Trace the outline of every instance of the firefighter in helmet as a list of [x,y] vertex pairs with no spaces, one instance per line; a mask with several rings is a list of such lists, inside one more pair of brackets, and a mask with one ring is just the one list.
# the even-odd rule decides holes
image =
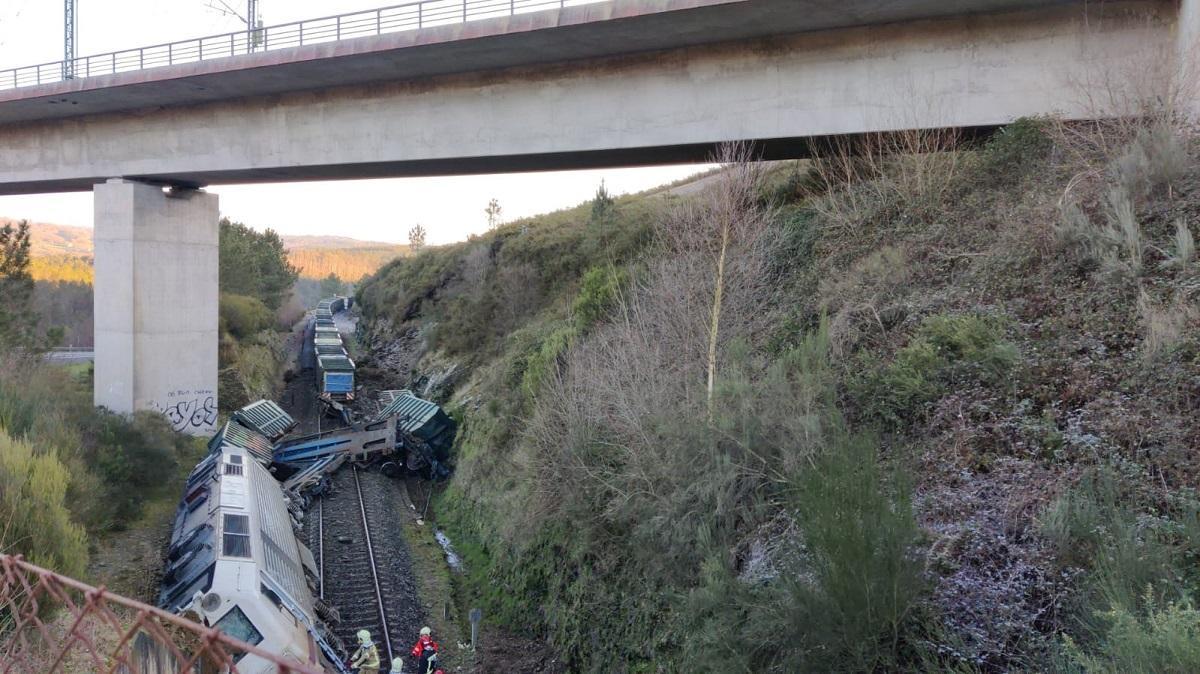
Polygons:
[[359,647],[351,658],[350,667],[357,668],[360,674],[379,674],[380,658],[377,646],[372,642],[370,632],[364,629],[357,632]]
[[428,627],[423,627],[420,631],[420,635],[418,640],[411,650],[411,654],[418,662],[416,670],[418,674],[432,674],[437,668],[437,660],[438,644],[431,638],[431,629]]

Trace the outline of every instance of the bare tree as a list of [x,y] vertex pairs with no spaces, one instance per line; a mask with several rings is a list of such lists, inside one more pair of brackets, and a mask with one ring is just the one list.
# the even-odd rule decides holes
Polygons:
[[761,165],[753,161],[750,148],[747,144],[726,144],[719,147],[713,159],[724,166],[717,179],[697,200],[686,202],[670,214],[660,232],[666,246],[676,260],[681,260],[698,276],[688,284],[707,298],[705,337],[706,404],[711,421],[714,388],[718,373],[718,355],[725,327],[740,328],[760,315],[761,299],[768,288],[765,252],[770,242],[771,211],[760,203],[759,196],[763,175]]
[[409,229],[408,234],[409,245],[412,252],[417,252],[425,246],[427,232],[423,225],[418,223]]

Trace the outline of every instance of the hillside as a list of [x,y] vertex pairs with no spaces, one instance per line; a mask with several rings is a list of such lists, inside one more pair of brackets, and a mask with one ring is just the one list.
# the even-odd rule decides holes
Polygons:
[[343,280],[353,282],[372,274],[385,264],[408,253],[408,246],[381,244],[376,246],[361,246],[338,248],[318,248],[314,247],[298,248],[288,247],[288,257],[290,262],[299,269],[302,278],[320,280],[332,274]]
[[[299,268],[304,278],[320,279],[334,273],[344,280],[355,281],[374,272],[385,263],[410,252],[409,246],[362,240],[338,236],[281,236],[292,264]],[[34,275],[45,280],[76,280],[74,271],[71,279],[53,277],[53,267],[59,264],[75,267],[66,258],[91,258],[93,254],[92,228],[44,223],[31,223],[32,256],[44,261],[34,269]],[[9,218],[0,217],[0,226],[18,221]]]
[[[92,228],[44,223],[30,223],[32,256],[37,257],[69,256],[90,258],[93,254]],[[10,218],[0,217],[0,226],[9,223],[15,224],[17,221]]]
[[[44,325],[64,328],[64,345],[89,346],[93,344],[92,323],[93,244],[91,228],[31,222],[31,273],[36,283],[34,305]],[[386,263],[410,252],[409,247],[335,236],[281,236],[288,253],[288,260],[301,272],[296,284],[297,299],[303,306],[313,306],[323,294],[319,281],[332,273],[347,281],[355,281],[373,273]],[[0,225],[14,220],[0,218]]]
[[453,479],[434,501],[433,516],[465,558],[468,573],[455,579],[458,608],[481,605],[493,629],[542,636],[575,671],[735,671],[804,672],[853,671],[1195,671],[1200,579],[1194,561],[1200,553],[1200,434],[1200,269],[1194,244],[1200,213],[1198,148],[1163,120],[1088,130],[1023,119],[979,147],[954,147],[954,139],[915,133],[902,147],[942,150],[906,156],[878,138],[819,162],[766,171],[737,163],[698,191],[597,201],[388,264],[358,290],[370,356],[360,359],[362,379],[389,387],[410,387],[447,403],[462,424]]
[[382,242],[359,240],[348,237],[328,235],[283,235],[281,238],[286,248],[292,251],[314,249],[335,249],[339,250],[367,248],[408,248],[397,244],[391,244]]

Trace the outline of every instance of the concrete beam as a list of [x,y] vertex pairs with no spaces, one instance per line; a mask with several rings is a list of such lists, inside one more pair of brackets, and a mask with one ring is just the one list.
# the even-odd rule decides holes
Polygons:
[[111,175],[152,182],[196,185],[569,168],[701,159],[714,144],[732,140],[761,140],[767,148],[802,146],[804,138],[913,128],[988,127],[1029,115],[1058,114],[1072,120],[1099,115],[1087,83],[1095,72],[1143,72],[1139,64],[1173,48],[1178,5],[1151,0],[1132,0],[1088,5],[1059,5],[1037,10],[869,26],[683,48],[659,52],[280,95],[0,127],[0,194],[88,189]]
[[122,414],[151,409],[164,413],[175,429],[200,436],[214,432],[217,419],[218,237],[218,196],[198,191],[165,192],[161,187],[114,178],[95,187],[95,386],[94,403]]
[[613,0],[368,36],[224,57],[221,41],[208,46],[216,52],[209,59],[104,75],[110,59],[95,57],[97,75],[86,77],[91,59],[83,59],[78,79],[9,89],[0,78],[0,125],[169,106],[174,107],[375,82],[415,81],[455,74],[474,73],[674,49],[692,46],[860,26],[886,24],[950,16],[968,16],[1066,4],[1082,5],[1084,0],[848,0]]

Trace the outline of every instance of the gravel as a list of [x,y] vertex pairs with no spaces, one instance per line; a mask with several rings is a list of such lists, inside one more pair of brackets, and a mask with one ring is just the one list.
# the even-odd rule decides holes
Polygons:
[[[332,477],[332,491],[323,497],[324,537],[324,599],[340,612],[341,623],[333,629],[346,646],[355,644],[355,633],[360,629],[370,629],[376,642],[382,644],[381,657],[386,647],[375,594],[374,581],[367,558],[362,519],[354,483],[354,469],[347,465]],[[358,469],[367,517],[393,653],[387,657],[403,656],[426,621],[417,593],[417,583],[412,572],[411,558],[401,530],[400,519],[408,508],[401,483],[387,478],[372,469]],[[308,544],[315,554],[319,554],[317,536],[317,507],[315,501],[305,519]]]

